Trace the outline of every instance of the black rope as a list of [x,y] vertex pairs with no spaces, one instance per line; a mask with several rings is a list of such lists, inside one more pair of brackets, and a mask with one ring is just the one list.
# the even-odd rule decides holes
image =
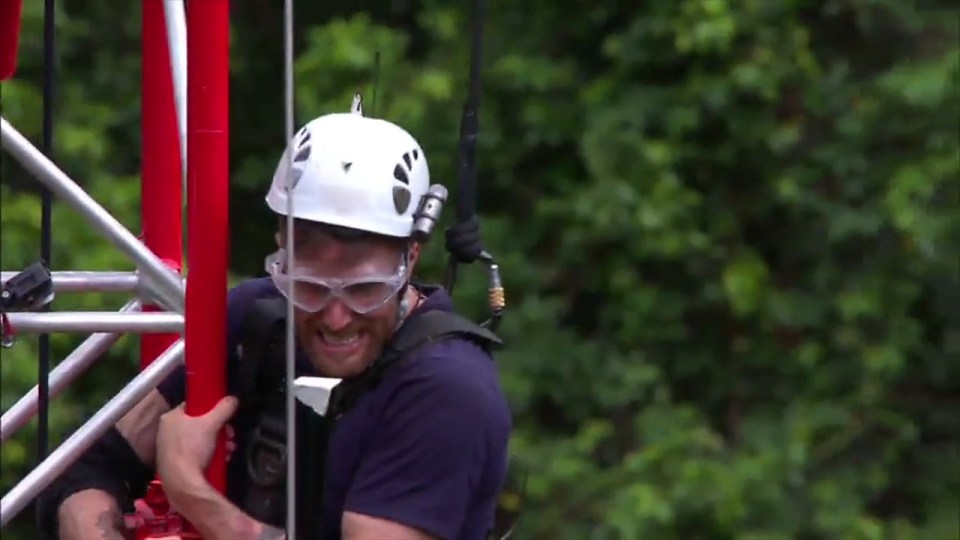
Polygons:
[[485,0],[474,0],[471,17],[472,33],[468,96],[462,113],[460,130],[458,174],[458,195],[456,207],[456,217],[457,223],[446,232],[446,248],[450,252],[445,287],[452,293],[456,279],[456,267],[459,262],[469,263],[481,258],[489,257],[483,249],[479,233],[479,225],[476,214],[477,178],[476,143],[478,137],[479,127],[478,111],[479,105],[483,23],[485,16]]
[[476,143],[479,132],[479,104],[483,22],[484,18],[484,0],[477,0],[473,4],[472,25],[471,60],[469,78],[469,93],[463,116],[461,130],[461,139],[460,186],[461,192],[457,202],[457,217],[459,222],[465,222],[476,215],[477,170],[476,149]]
[[[54,135],[53,123],[54,117],[56,61],[55,46],[55,0],[45,0],[44,9],[44,51],[42,108],[43,108],[41,149],[48,158],[53,159]],[[39,336],[38,357],[38,407],[37,464],[41,463],[48,454],[49,438],[49,382],[50,360],[50,337],[48,333],[44,333]],[[52,196],[50,190],[41,185],[41,258],[46,267],[51,269],[51,260]],[[36,514],[38,527],[43,530],[44,524],[41,520],[41,513],[38,505]],[[50,302],[42,307],[45,311],[50,309]]]

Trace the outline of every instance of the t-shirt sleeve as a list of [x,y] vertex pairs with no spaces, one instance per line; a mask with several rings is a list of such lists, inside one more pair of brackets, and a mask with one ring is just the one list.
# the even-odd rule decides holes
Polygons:
[[[239,361],[237,355],[237,347],[242,329],[243,318],[252,304],[264,287],[260,280],[248,280],[230,289],[227,296],[227,327],[226,331],[227,347],[228,390],[233,387],[234,371]],[[158,385],[157,389],[171,407],[177,406],[185,400],[186,375],[186,368],[182,363],[163,380]]]
[[424,372],[404,377],[395,387],[355,474],[344,510],[394,521],[446,539],[455,539],[464,521],[472,493],[476,492],[488,455],[494,451],[491,435],[500,428],[503,421],[490,392],[468,375],[448,374],[441,376]]

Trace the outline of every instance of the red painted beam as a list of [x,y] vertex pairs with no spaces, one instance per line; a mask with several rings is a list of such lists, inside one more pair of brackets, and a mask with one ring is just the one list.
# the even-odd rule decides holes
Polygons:
[[[206,414],[226,393],[226,302],[229,243],[228,239],[229,127],[229,0],[211,1],[191,1],[187,3],[188,80],[188,231],[185,347],[187,375],[186,412],[190,415]],[[225,442],[222,434],[206,477],[215,488],[224,491],[226,482]]]
[[22,0],[0,0],[0,80],[10,79],[16,71],[19,39],[22,15]]
[[[141,125],[141,195],[142,239],[146,246],[176,271],[181,271],[183,258],[182,225],[182,164],[170,54],[165,22],[163,0],[143,0],[142,8]],[[146,367],[179,338],[179,334],[144,334],[141,338],[141,368]],[[142,311],[157,311],[159,307],[145,304]]]

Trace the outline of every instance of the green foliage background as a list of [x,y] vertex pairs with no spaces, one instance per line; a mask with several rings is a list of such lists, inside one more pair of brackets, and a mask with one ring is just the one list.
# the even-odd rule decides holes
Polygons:
[[[960,13],[955,3],[930,0],[658,0],[622,2],[492,2],[488,13],[481,118],[481,205],[486,242],[503,266],[511,309],[501,331],[511,346],[499,358],[516,417],[515,451],[532,467],[527,507],[517,539],[740,539],[946,540],[960,538],[960,363]],[[455,190],[456,135],[467,75],[467,3],[424,0],[359,6],[343,1],[297,2],[297,121],[348,107],[354,90],[370,91],[376,50],[383,53],[375,113],[409,128],[426,148],[433,176]],[[70,2],[59,10],[56,161],[134,232],[139,221],[139,1],[120,12],[114,2]],[[255,275],[271,247],[273,222],[262,199],[283,143],[281,7],[275,1],[247,0],[233,2],[232,117],[232,279]],[[39,201],[30,179],[5,154],[2,163],[2,268],[14,271],[38,259]],[[135,372],[137,338],[127,337],[51,407],[54,441],[111,397]],[[38,143],[41,123],[42,2],[27,0],[18,76],[2,86],[3,116]],[[55,205],[54,269],[121,270],[132,267],[65,205]],[[36,381],[36,340],[26,337],[2,354],[2,406],[5,411]],[[34,465],[35,425],[1,447],[4,493]],[[484,277],[473,269],[462,276],[457,303],[477,318],[482,316]],[[62,295],[54,309],[118,309],[125,298],[108,295]],[[441,277],[442,244],[431,244],[422,275]],[[54,336],[54,361],[62,359],[84,336]],[[4,536],[33,539],[27,511]]]

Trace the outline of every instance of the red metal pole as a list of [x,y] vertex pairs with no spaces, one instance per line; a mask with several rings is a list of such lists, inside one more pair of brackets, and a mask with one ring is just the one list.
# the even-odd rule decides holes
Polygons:
[[0,80],[5,80],[13,76],[17,66],[17,59],[22,9],[22,0],[0,0]]
[[[182,165],[169,48],[162,0],[146,0],[142,3],[141,140],[141,183],[142,241],[169,266],[179,272],[182,268]],[[180,335],[175,334],[144,334],[141,338],[141,368],[145,367],[177,340]],[[158,306],[145,304],[142,311],[158,311]]]
[[[229,103],[229,0],[193,0],[187,3],[188,95],[188,278],[186,292],[186,366],[187,370],[186,413],[192,415],[206,414],[225,394],[226,308],[228,257]],[[225,490],[226,478],[224,439],[222,435],[207,473],[208,482],[221,491]]]
[[[182,234],[182,164],[169,45],[167,37],[163,0],[144,0],[142,4],[141,35],[141,195],[142,239],[145,245],[173,269],[181,272],[183,259]],[[135,531],[137,540],[144,540],[181,532],[184,524],[179,521],[172,521],[169,506],[160,479],[155,479],[149,486],[144,498],[137,502],[137,511],[128,523]],[[179,338],[179,333],[167,334],[143,334],[140,339],[140,360],[141,370],[146,367]],[[142,310],[146,312],[161,310],[157,305],[144,303]]]

